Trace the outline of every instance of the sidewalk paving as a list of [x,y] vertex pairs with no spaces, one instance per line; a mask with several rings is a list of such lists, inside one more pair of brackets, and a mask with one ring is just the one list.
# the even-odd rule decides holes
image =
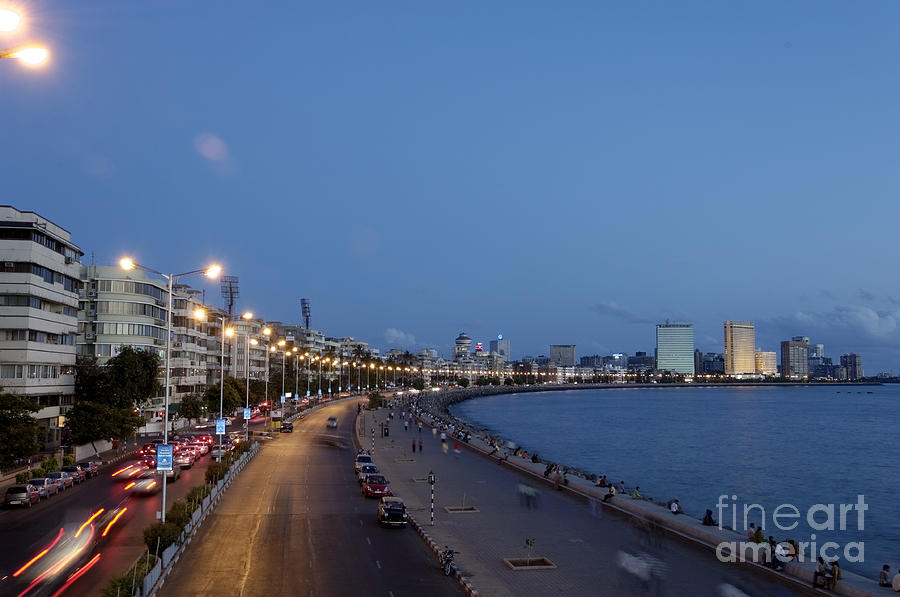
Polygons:
[[[388,437],[380,437],[381,424],[388,418],[388,410],[364,411],[357,421],[357,438],[362,449],[372,448],[372,428],[376,429],[374,460],[391,482],[393,492],[404,499],[411,514],[438,549],[446,545],[458,551],[456,561],[460,574],[478,594],[491,596],[579,594],[592,595],[670,595],[721,594],[723,586],[730,585],[750,594],[813,594],[801,571],[797,580],[753,564],[726,564],[718,561],[708,544],[699,545],[691,525],[716,533],[708,539],[735,541],[735,533],[707,527],[686,517],[678,520],[659,506],[618,495],[612,505],[602,504],[602,493],[588,481],[571,475],[567,491],[556,491],[543,475],[544,466],[514,456],[499,466],[497,458],[485,456],[491,449],[475,437],[455,455],[454,440],[448,438],[449,453],[443,454],[440,441],[426,424],[421,434],[414,425],[405,431],[396,409]],[[503,559],[530,557],[549,559],[556,567],[552,569],[512,571]],[[628,561],[656,562],[657,570],[645,581],[625,569]],[[867,595],[869,587],[852,581],[839,583],[838,594]],[[655,521],[691,540],[682,541],[637,520],[631,514]],[[529,508],[519,490],[522,484],[538,490],[538,508]],[[436,474],[434,522],[431,526],[431,489],[426,480],[430,470]],[[445,507],[473,506],[478,510],[451,514]],[[411,451],[411,440],[422,438],[424,451]],[[525,542],[530,539],[534,546],[530,554]]]

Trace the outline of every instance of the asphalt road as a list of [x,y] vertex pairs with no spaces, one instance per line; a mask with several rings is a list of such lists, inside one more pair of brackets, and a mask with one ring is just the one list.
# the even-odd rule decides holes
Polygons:
[[[376,522],[377,500],[363,498],[353,472],[354,448],[351,437],[357,401],[349,401],[328,406],[295,423],[294,434],[282,434],[267,444],[238,477],[212,515],[206,521],[165,584],[160,595],[175,597],[202,595],[267,596],[276,595],[342,596],[460,595],[462,591],[452,578],[442,576],[436,558],[412,528],[380,528]],[[338,416],[339,429],[326,429],[327,416]]]
[[[101,509],[110,510],[123,504],[128,509],[104,537],[81,553],[57,573],[49,576],[27,593],[28,597],[33,595],[52,594],[78,566],[101,554],[92,568],[65,590],[68,595],[97,595],[112,577],[123,573],[144,552],[143,529],[154,522],[161,505],[161,495],[133,496],[124,488],[127,484],[112,477],[112,473],[134,462],[129,460],[101,468],[101,474],[38,503],[29,509],[5,509],[0,511],[0,559],[0,595],[19,594],[12,586],[19,588],[30,573],[39,569],[38,564],[15,580],[10,575],[53,542],[61,528],[65,528],[65,537],[71,537],[91,515]],[[191,488],[204,482],[205,471],[211,459],[207,454],[190,469],[184,470],[178,480],[167,484],[167,503],[184,498]]]

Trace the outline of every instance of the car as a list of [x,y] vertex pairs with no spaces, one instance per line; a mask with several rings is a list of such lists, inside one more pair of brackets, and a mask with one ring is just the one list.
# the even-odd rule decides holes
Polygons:
[[54,472],[51,472],[46,475],[47,478],[54,480],[59,484],[60,490],[64,490],[74,485],[74,478],[68,474],[58,471]]
[[61,472],[68,474],[73,477],[73,481],[77,484],[82,482],[86,479],[86,475],[84,471],[78,467],[74,465],[71,465],[60,468]]
[[139,455],[142,456],[154,455],[155,456],[158,443],[148,443],[143,446],[139,452]]
[[282,423],[280,430],[281,433],[292,433],[293,431],[293,424],[289,422],[287,423]]
[[21,485],[14,485],[8,488],[5,495],[4,505],[8,507],[15,505],[21,505],[30,508],[32,504],[40,501],[40,493],[37,487],[31,484],[25,484]]
[[356,474],[359,474],[361,467],[366,464],[374,464],[372,456],[364,453],[359,453],[356,457],[354,464],[354,470]]
[[336,417],[332,416],[333,417],[328,417],[326,424],[327,429],[328,428],[337,428],[338,426],[338,421]]
[[391,496],[392,494],[389,482],[384,475],[378,474],[368,474],[365,478],[362,484],[362,493],[364,497],[378,497]]
[[377,513],[377,520],[379,524],[390,526],[406,526],[408,521],[408,517],[405,504],[401,498],[394,496],[382,497],[379,503]]
[[191,450],[183,450],[174,456],[174,465],[183,468],[190,468],[193,466],[195,459],[194,452]]
[[162,474],[158,472],[148,470],[139,475],[128,488],[133,494],[140,495],[151,495],[157,493],[162,488]]
[[31,479],[30,484],[38,488],[41,498],[47,498],[59,492],[60,488],[59,484],[56,480],[45,477],[37,478]]
[[361,485],[366,476],[370,474],[378,474],[381,472],[375,464],[363,464],[360,468],[358,475],[358,481]]
[[142,458],[138,460],[138,465],[147,468],[156,468],[157,460],[155,455],[150,455]]
[[212,457],[218,459],[223,457],[227,454],[228,450],[227,446],[223,445],[215,445],[211,447],[210,453]]
[[210,435],[202,435],[197,438],[198,441],[201,441],[205,443],[209,446],[211,446],[215,443],[214,438]]
[[86,478],[96,477],[100,474],[99,465],[95,462],[85,462],[81,463],[77,463],[75,466],[79,467],[84,473]]
[[180,478],[182,470],[180,466],[173,466],[171,470],[165,471],[165,475],[169,482],[175,482]]
[[204,442],[195,442],[190,444],[190,448],[191,447],[196,450],[198,454],[198,458],[201,457],[209,452],[209,445]]

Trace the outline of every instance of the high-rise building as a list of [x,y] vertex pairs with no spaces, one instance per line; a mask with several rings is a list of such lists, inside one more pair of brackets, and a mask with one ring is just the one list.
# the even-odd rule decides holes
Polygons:
[[549,362],[559,367],[574,367],[575,363],[575,345],[550,345],[550,353]]
[[821,358],[825,358],[824,344],[819,343],[814,345],[810,351],[810,357]]
[[59,446],[61,428],[74,400],[74,370],[76,359],[76,339],[80,260],[83,253],[72,241],[69,232],[32,211],[19,211],[11,206],[0,206],[0,270],[3,274],[0,298],[0,382],[4,392],[32,399],[40,409],[34,416],[38,421],[44,449]]
[[853,353],[841,355],[840,360],[841,367],[846,368],[846,378],[852,381],[857,381],[864,377],[864,373],[861,360],[861,356]]
[[510,347],[509,340],[503,338],[502,334],[499,334],[497,340],[491,340],[489,344],[489,353],[496,353],[501,356],[504,361],[507,362],[511,361],[510,354]]
[[778,372],[777,365],[777,354],[773,351],[765,351],[757,350],[755,353],[756,373],[765,376],[776,376]]
[[809,375],[808,362],[809,342],[808,338],[797,336],[791,340],[781,342],[781,376],[786,379],[808,379]]
[[455,341],[455,344],[453,348],[453,360],[456,362],[468,361],[471,357],[470,349],[472,342],[470,338],[465,332],[461,332]]
[[657,342],[656,357],[656,370],[691,375],[695,374],[694,359],[694,333],[692,324],[666,323],[656,325],[656,338]]
[[724,362],[726,375],[738,375],[755,374],[756,370],[755,357],[755,328],[753,322],[727,321],[724,324],[724,345],[725,349]]

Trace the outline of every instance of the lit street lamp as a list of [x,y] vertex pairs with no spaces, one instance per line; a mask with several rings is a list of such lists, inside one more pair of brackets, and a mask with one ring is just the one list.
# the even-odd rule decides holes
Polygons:
[[[0,58],[11,58],[19,60],[28,66],[38,66],[46,62],[49,57],[49,51],[43,45],[36,43],[28,43],[5,49],[0,49]],[[0,33],[10,33],[18,29],[22,22],[22,17],[17,12],[5,8],[0,10]]]
[[[212,279],[217,278],[221,272],[221,267],[214,264],[204,269],[199,269],[177,274],[165,274],[161,272],[138,264],[129,258],[121,258],[120,267],[127,271],[138,269],[161,276],[167,281],[168,303],[166,321],[165,379],[165,415],[163,428],[164,432],[163,444],[168,444],[168,427],[170,392],[170,358],[172,318],[173,288],[174,282],[179,278],[197,274],[203,274]],[[166,509],[166,499],[167,475],[163,474],[162,483],[162,502],[161,521],[165,523]]]

